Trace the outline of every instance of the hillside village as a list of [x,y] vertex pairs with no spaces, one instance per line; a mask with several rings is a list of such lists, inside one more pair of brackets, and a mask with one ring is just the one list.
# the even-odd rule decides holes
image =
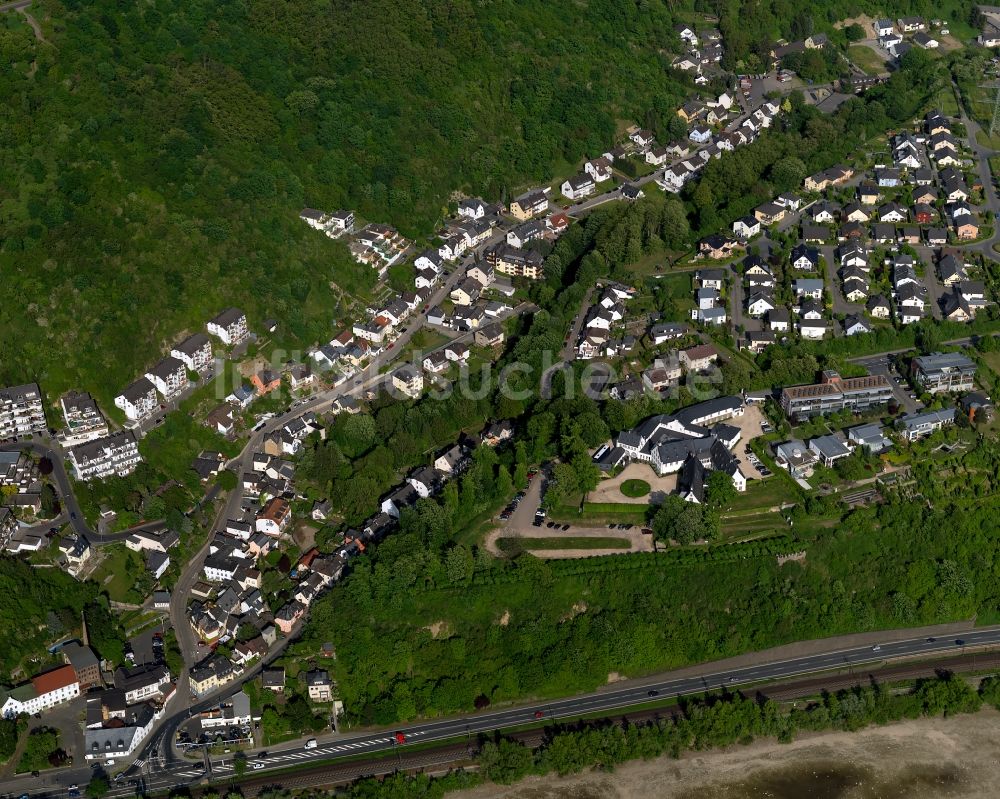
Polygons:
[[[293,694],[334,725],[343,709],[332,672],[332,643],[299,670],[284,653],[307,623],[312,604],[348,574],[354,562],[397,530],[402,516],[462,477],[481,451],[510,449],[524,432],[513,418],[485,419],[399,474],[362,523],[351,525],[301,472],[306,453],[343,418],[369,416],[387,394],[410,405],[477,366],[496,365],[542,304],[533,288],[546,280],[546,258],[566,233],[604,203],[638,203],[654,192],[683,198],[709,163],[767,136],[789,110],[778,92],[759,93],[756,77],[722,72],[725,44],[716,28],[677,26],[684,50],[672,67],[690,74],[698,93],[675,110],[685,135],[663,144],[637,123],[550,185],[523,187],[503,202],[465,196],[454,202],[441,228],[418,243],[379,221],[358,220],[353,211],[303,208],[298,217],[316,233],[345,243],[356,262],[371,268],[378,283],[370,302],[351,317],[333,320],[328,338],[295,355],[270,351],[270,337],[284,320],[250,318],[238,307],[223,308],[198,331],[182,331],[103,411],[86,387],[53,399],[36,383],[0,388],[0,548],[33,564],[113,585],[119,564],[140,565],[118,603],[134,615],[128,663],[113,663],[84,642],[64,643],[49,654],[63,662],[0,694],[0,715],[47,713],[70,702],[85,707],[83,759],[113,767],[128,764],[170,709],[204,700],[214,703],[182,732],[186,747],[260,743],[258,690]],[[605,279],[589,287],[554,365],[569,370],[599,363],[609,367],[599,400],[623,403],[647,399],[660,411],[623,428],[586,453],[612,506],[628,504],[622,477],[655,483],[659,495],[706,507],[721,482],[741,500],[790,481],[805,490],[861,491],[868,502],[881,482],[911,466],[921,441],[944,447],[942,431],[990,424],[995,414],[973,324],[995,318],[996,189],[968,119],[933,109],[858,158],[805,177],[798,191],[781,193],[628,284]],[[172,517],[145,518],[150,501],[131,509],[77,505],[73,495],[125,484],[165,457],[159,438],[177,416],[190,418],[206,442],[186,463],[183,481],[164,479],[152,494],[185,488]],[[569,538],[591,524],[553,519],[565,510],[545,494],[557,481],[552,463],[535,463],[494,524],[502,537],[545,525]],[[755,387],[730,378],[741,365],[767,363],[771,352],[800,345],[832,348],[843,369],[823,368],[811,381]],[[878,46],[897,61],[912,47],[935,49],[948,26],[910,17],[875,22]],[[855,358],[846,340],[948,324],[970,331],[930,346],[863,347]],[[788,57],[828,45],[821,33],[777,46],[769,69],[780,84]],[[1000,46],[1000,11],[985,11],[981,45]],[[649,518],[641,516],[639,551],[657,551]],[[627,512],[599,524],[630,530],[637,513]],[[877,83],[858,79],[843,87],[853,94]],[[589,491],[573,497],[582,516]],[[715,382],[710,396],[697,393],[699,384]]]

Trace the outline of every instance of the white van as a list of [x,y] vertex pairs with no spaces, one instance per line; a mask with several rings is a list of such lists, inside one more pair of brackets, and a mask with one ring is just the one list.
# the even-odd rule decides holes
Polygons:
[[307,740],[304,746],[305,749],[313,749],[317,748],[318,744],[316,738],[311,739]]

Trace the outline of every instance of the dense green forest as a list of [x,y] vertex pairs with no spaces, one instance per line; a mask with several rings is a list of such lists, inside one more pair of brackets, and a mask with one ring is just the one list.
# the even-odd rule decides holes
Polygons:
[[[121,660],[121,642],[120,631],[110,612],[106,600],[98,596],[97,587],[91,582],[81,583],[58,569],[36,569],[20,558],[0,556],[0,641],[0,683],[7,682],[10,674],[32,657],[38,664],[45,648],[65,638],[77,635],[85,616],[91,643],[102,656],[115,660]],[[28,667],[26,676],[30,676],[35,669]]]
[[390,0],[354,2],[161,2],[128,6],[113,2],[40,0],[31,7],[49,41],[38,43],[19,14],[0,15],[0,49],[8,67],[0,78],[0,125],[6,145],[0,157],[0,263],[7,300],[0,314],[0,383],[38,379],[51,394],[73,385],[112,397],[182,331],[197,329],[221,308],[236,303],[249,311],[251,324],[273,316],[286,343],[311,343],[330,335],[332,320],[343,315],[329,281],[352,293],[365,293],[372,276],[349,259],[345,247],[311,230],[296,218],[301,206],[354,208],[362,217],[396,224],[405,234],[430,233],[455,189],[497,198],[530,181],[546,180],[613,141],[619,119],[665,125],[688,90],[668,69],[669,49],[679,47],[666,3],[607,0],[578,4],[571,10],[550,3]]
[[[350,260],[345,247],[309,230],[295,217],[300,206],[347,207],[413,235],[430,233],[456,189],[501,200],[519,187],[570,172],[581,158],[611,144],[622,122],[638,122],[664,134],[676,108],[692,88],[668,66],[680,43],[671,26],[681,18],[705,26],[717,14],[733,69],[768,47],[773,36],[798,36],[858,10],[855,3],[796,4],[781,0],[767,2],[667,3],[660,0],[595,0],[573,3],[386,0],[182,3],[172,0],[128,7],[108,0],[38,0],[30,12],[42,21],[45,41],[37,41],[19,13],[0,16],[0,56],[7,67],[0,78],[0,127],[7,145],[0,156],[0,267],[8,300],[0,314],[0,383],[38,379],[52,395],[70,386],[89,389],[105,400],[131,380],[171,340],[200,326],[222,307],[239,303],[257,323],[267,316],[280,320],[279,344],[303,345],[325,338],[345,311],[341,291],[365,295],[373,276]],[[883,10],[891,14],[934,11],[926,2],[895,2]],[[711,219],[699,201],[702,229]]]

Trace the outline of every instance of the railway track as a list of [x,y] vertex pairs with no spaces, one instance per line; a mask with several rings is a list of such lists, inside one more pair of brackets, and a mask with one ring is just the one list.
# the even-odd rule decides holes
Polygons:
[[[397,750],[395,756],[313,766],[284,773],[245,777],[237,781],[245,797],[254,797],[270,789],[337,787],[363,778],[384,776],[400,771],[412,774],[423,772],[433,773],[461,767],[476,768],[475,759],[481,738],[472,738],[468,742],[447,744],[408,753],[405,748]],[[758,696],[781,702],[789,702],[815,696],[825,691],[837,691],[868,685],[873,681],[888,683],[931,678],[942,672],[1000,672],[1000,652],[987,652],[874,668],[861,668],[800,680],[732,689],[748,696]],[[618,723],[647,723],[680,715],[679,707],[667,706],[606,715],[600,720]],[[551,729],[580,727],[598,720],[566,721],[552,727],[511,732],[504,735],[533,748],[540,746]]]

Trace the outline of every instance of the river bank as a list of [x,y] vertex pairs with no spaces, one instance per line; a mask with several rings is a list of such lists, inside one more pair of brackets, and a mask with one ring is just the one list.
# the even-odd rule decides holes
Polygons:
[[511,786],[485,786],[448,795],[457,799],[636,799],[682,797],[689,799],[865,799],[944,798],[976,799],[1000,796],[1000,712],[985,707],[980,713],[943,718],[924,718],[853,733],[828,733],[804,736],[790,744],[767,741],[708,752],[687,753],[679,759],[663,758],[626,764],[611,773],[591,772],[563,778],[552,776],[530,778]]

